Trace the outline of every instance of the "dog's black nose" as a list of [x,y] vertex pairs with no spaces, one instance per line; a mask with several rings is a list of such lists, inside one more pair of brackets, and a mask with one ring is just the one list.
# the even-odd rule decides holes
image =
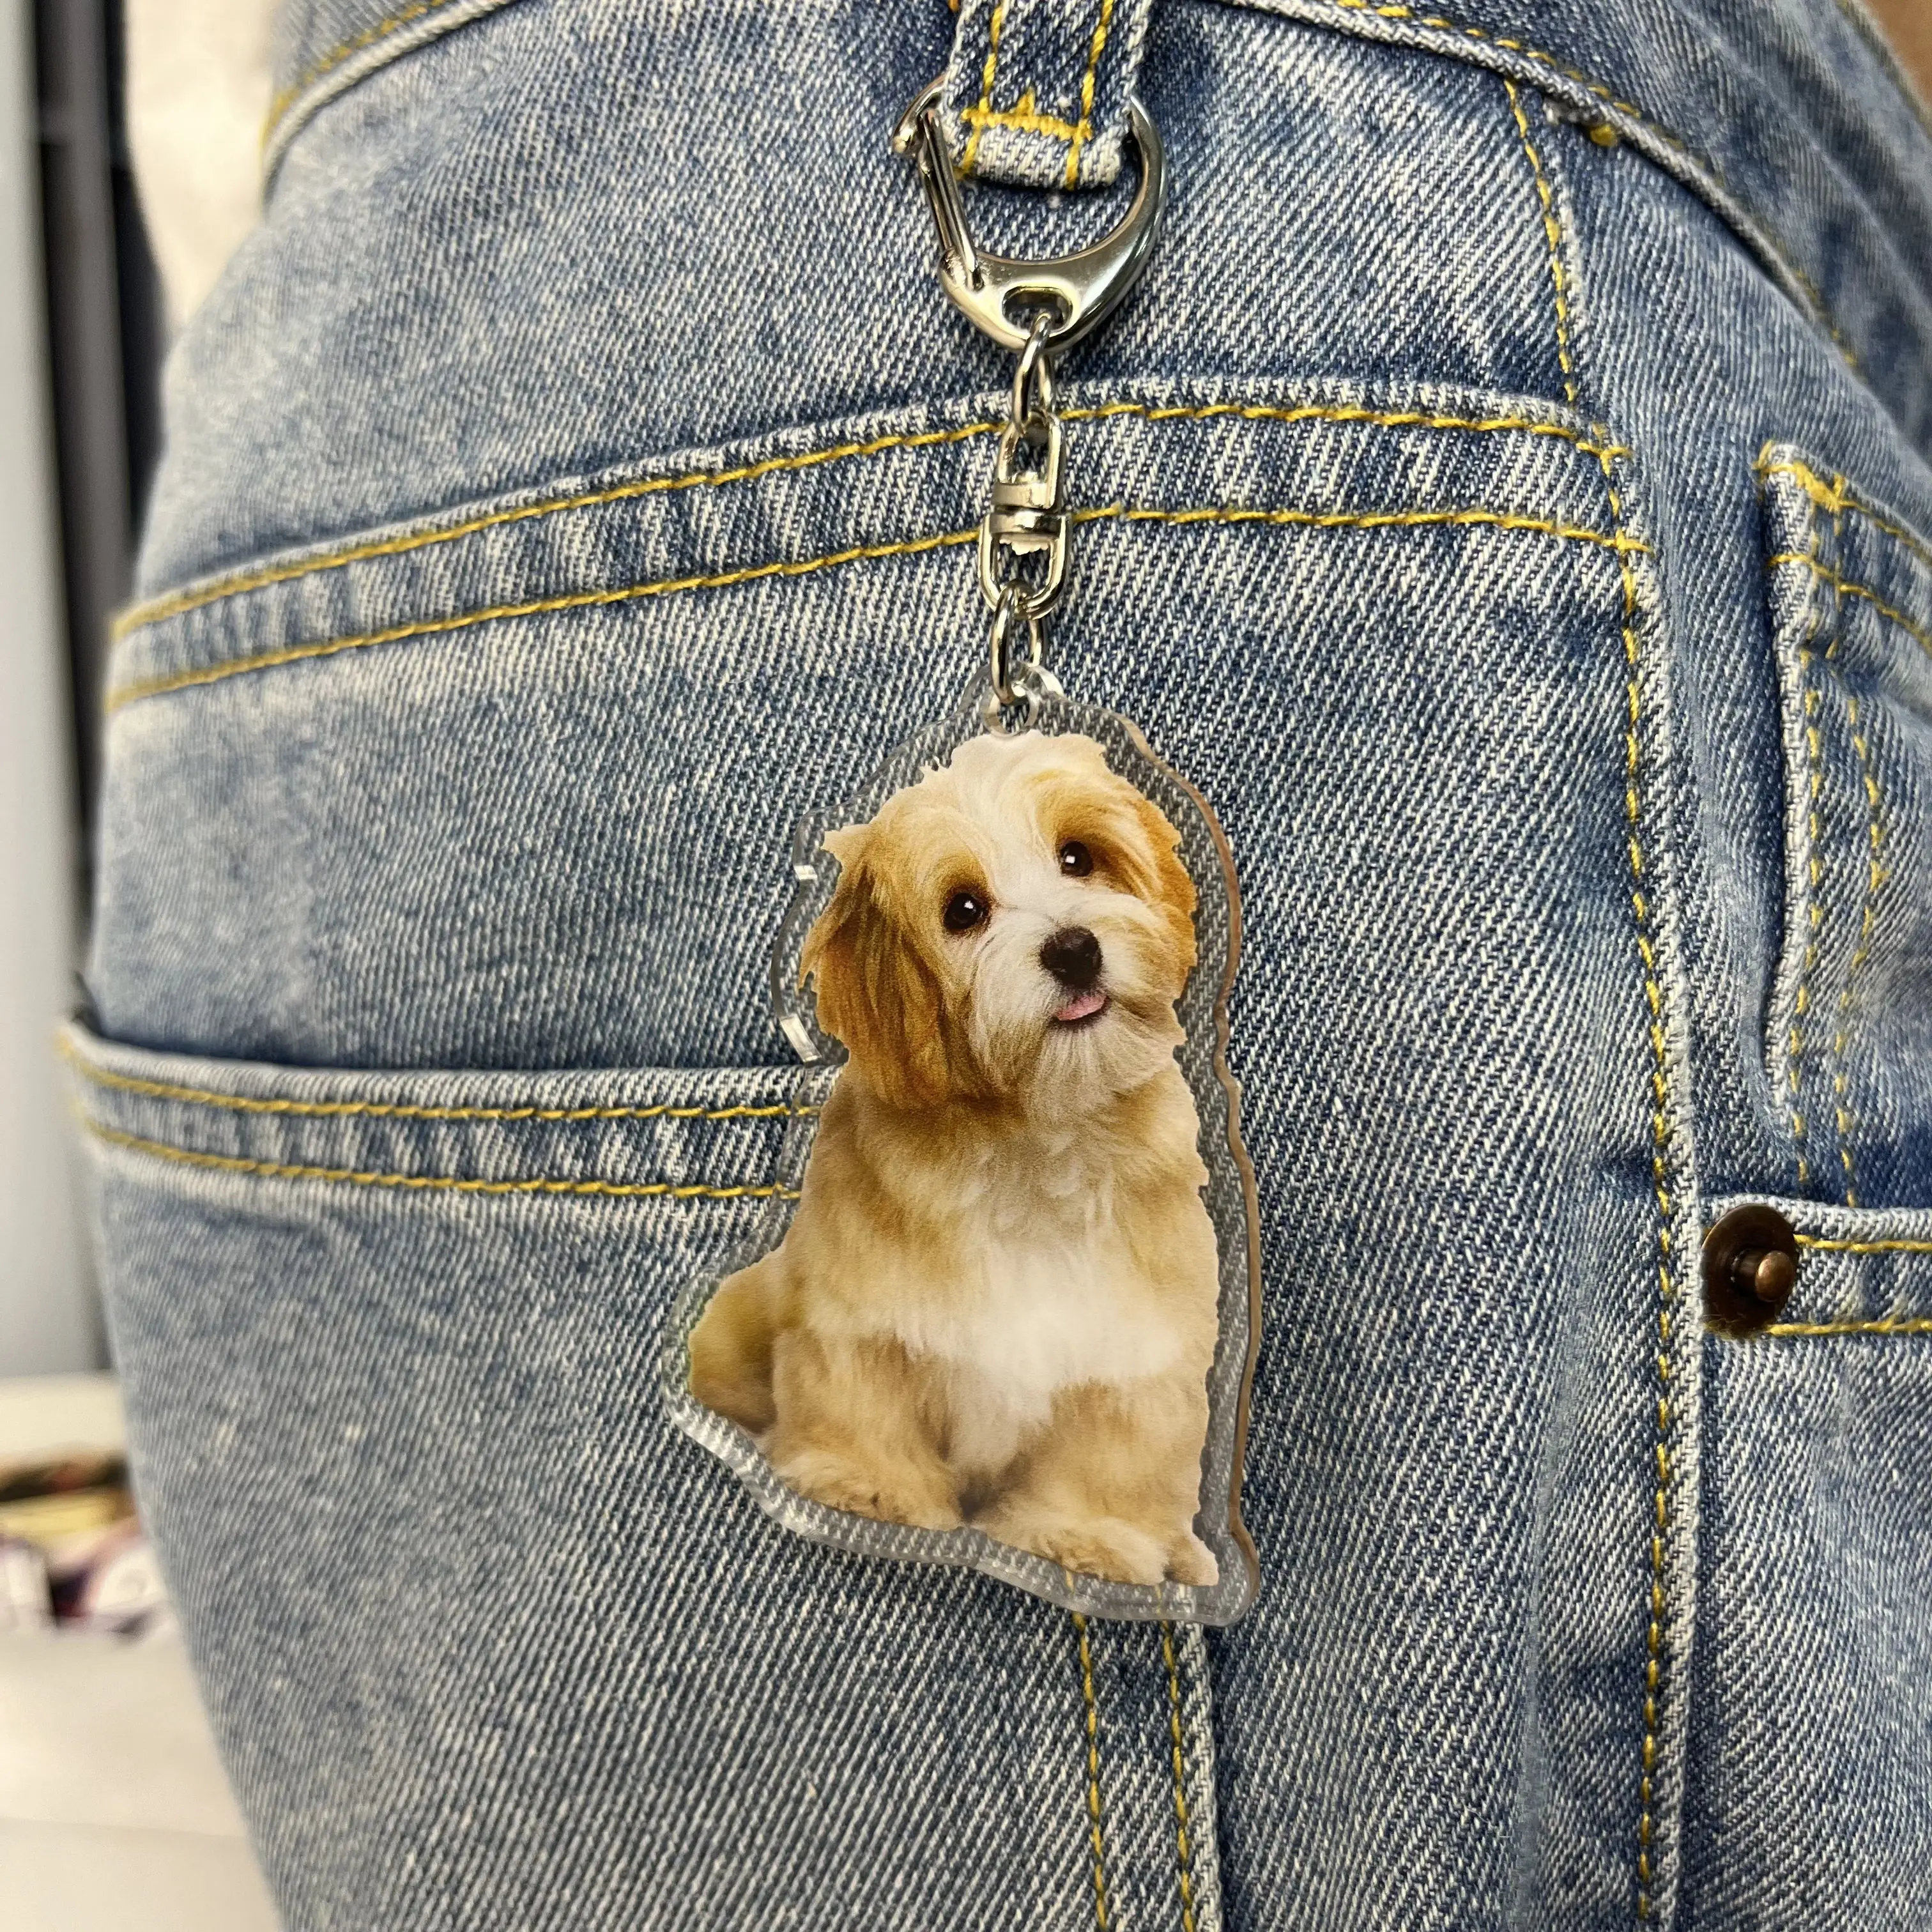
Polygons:
[[1042,967],[1065,987],[1078,993],[1090,990],[1100,975],[1102,962],[1100,944],[1094,934],[1084,928],[1067,928],[1052,934],[1041,946],[1040,957]]

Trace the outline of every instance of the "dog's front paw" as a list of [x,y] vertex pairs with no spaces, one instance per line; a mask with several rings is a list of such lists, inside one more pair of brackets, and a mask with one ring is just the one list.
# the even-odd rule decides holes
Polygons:
[[1167,1553],[1166,1575],[1169,1580],[1183,1584],[1206,1587],[1218,1582],[1218,1562],[1211,1552],[1201,1540],[1190,1532],[1170,1545]]
[[942,1532],[960,1527],[963,1520],[953,1495],[937,1482],[923,1484],[908,1479],[907,1472],[873,1468],[835,1451],[810,1447],[772,1456],[772,1467],[782,1481],[797,1492],[832,1508],[890,1522]]
[[1002,1506],[981,1520],[980,1527],[998,1540],[1035,1552],[1066,1571],[1126,1583],[1159,1584],[1166,1576],[1166,1553],[1157,1539],[1124,1519],[1107,1516],[1076,1518]]

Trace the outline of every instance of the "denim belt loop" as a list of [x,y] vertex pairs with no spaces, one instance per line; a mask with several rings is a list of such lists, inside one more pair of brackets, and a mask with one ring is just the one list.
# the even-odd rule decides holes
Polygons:
[[943,129],[962,173],[1032,188],[1089,188],[1111,184],[1119,175],[1129,102],[1138,74],[1151,0],[962,0],[940,112]]

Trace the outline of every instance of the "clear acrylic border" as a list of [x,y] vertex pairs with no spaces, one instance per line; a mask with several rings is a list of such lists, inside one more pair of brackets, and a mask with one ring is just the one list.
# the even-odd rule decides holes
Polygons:
[[1240,904],[1232,850],[1206,799],[1154,752],[1134,724],[1117,713],[1060,696],[1043,700],[1031,729],[1084,734],[1102,743],[1114,768],[1157,804],[1180,833],[1180,854],[1197,888],[1197,964],[1176,1007],[1186,1037],[1177,1054],[1196,1101],[1208,1181],[1204,1196],[1216,1233],[1220,1274],[1217,1342],[1208,1381],[1210,1413],[1197,1532],[1215,1555],[1221,1574],[1214,1586],[1129,1585],[1076,1574],[968,1526],[946,1532],[891,1524],[828,1508],[786,1487],[743,1430],[698,1402],[689,1390],[689,1335],[722,1280],[776,1248],[789,1225],[822,1106],[844,1059],[844,1048],[820,1029],[809,993],[798,984],[803,937],[833,892],[838,867],[822,850],[827,831],[870,819],[886,801],[982,730],[981,686],[957,710],[900,746],[858,792],[802,820],[794,833],[790,866],[796,886],[773,951],[770,984],[778,1026],[802,1060],[775,1177],[794,1198],[773,1197],[745,1245],[687,1286],[671,1307],[662,1358],[662,1388],[672,1422],[737,1474],[765,1513],[785,1529],[855,1554],[891,1560],[970,1568],[1077,1612],[1115,1619],[1232,1624],[1250,1608],[1259,1589],[1258,1557],[1240,1514],[1241,1473],[1262,1310],[1258,1211],[1252,1170],[1240,1139],[1239,1085],[1226,1065],[1227,1005],[1240,951]]

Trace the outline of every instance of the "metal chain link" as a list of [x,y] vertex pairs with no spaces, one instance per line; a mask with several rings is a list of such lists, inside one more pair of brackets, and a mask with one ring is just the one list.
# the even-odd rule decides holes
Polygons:
[[[977,575],[981,593],[992,615],[989,644],[992,689],[983,710],[990,728],[1004,730],[1005,712],[1018,706],[1030,723],[1046,696],[1060,694],[1060,685],[1044,668],[1042,620],[1058,604],[1066,587],[1072,526],[1064,499],[1064,428],[1054,411],[1053,357],[1048,345],[1057,320],[1053,310],[1036,311],[1014,370],[1008,418],[999,439],[990,506],[980,526]],[[1019,622],[1026,627],[1024,655],[1016,656],[1013,628]]]
[[[977,563],[980,591],[992,616],[990,641],[992,688],[982,710],[991,729],[1006,730],[1006,713],[1019,709],[1030,724],[1046,698],[1064,694],[1042,662],[1042,619],[1058,603],[1066,584],[1071,524],[1063,496],[1064,429],[1054,410],[1053,360],[1094,328],[1126,296],[1147,266],[1164,205],[1165,158],[1158,129],[1138,98],[1128,101],[1128,128],[1141,178],[1126,215],[1102,239],[1072,254],[1029,262],[984,251],[974,242],[940,112],[947,81],[944,74],[921,90],[894,128],[892,148],[916,165],[940,244],[939,280],[948,298],[983,334],[1017,354],[1008,419],[1000,436],[991,507],[980,526]],[[1024,655],[1015,657],[1016,626],[1025,625]]]

